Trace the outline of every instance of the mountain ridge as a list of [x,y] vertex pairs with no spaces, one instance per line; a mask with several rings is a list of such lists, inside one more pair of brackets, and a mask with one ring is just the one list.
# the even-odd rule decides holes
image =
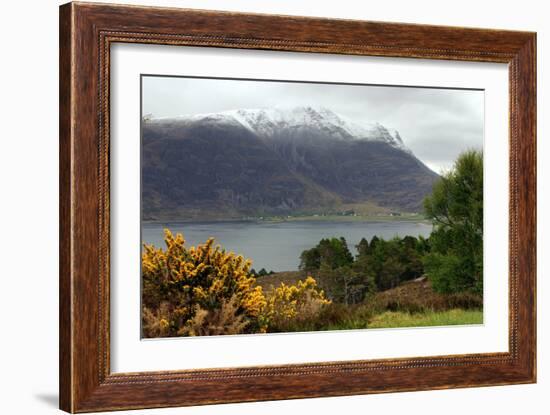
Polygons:
[[311,126],[317,122],[317,128],[328,128],[332,125],[333,137],[348,139],[363,139],[375,141],[386,141],[394,146],[410,152],[403,142],[397,130],[389,129],[377,122],[358,123],[342,115],[338,115],[326,107],[301,106],[295,107],[253,108],[232,110],[210,113],[206,113],[154,118],[148,119],[149,123],[179,122],[190,123],[201,121],[218,122],[236,122],[253,132],[265,138],[275,136],[274,131],[284,128],[294,128],[306,125]]
[[357,123],[339,115],[328,109],[307,106],[298,108],[244,109],[176,117],[144,119],[142,134],[142,200],[144,220],[208,217],[236,218],[246,216],[282,215],[296,213],[336,211],[348,204],[367,203],[401,211],[418,212],[421,208],[422,199],[431,191],[431,186],[438,176],[427,167],[407,148],[398,132],[387,128],[378,123]]

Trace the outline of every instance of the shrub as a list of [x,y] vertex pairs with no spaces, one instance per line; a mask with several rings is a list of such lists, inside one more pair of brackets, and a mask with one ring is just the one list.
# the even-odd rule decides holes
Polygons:
[[244,332],[249,323],[245,318],[243,314],[239,314],[238,300],[233,296],[230,300],[222,300],[221,308],[214,310],[206,310],[197,305],[196,306],[195,316],[183,327],[178,331],[178,335],[187,336],[222,335],[223,334],[238,334]]
[[418,281],[406,282],[395,288],[390,290],[378,293],[374,298],[371,305],[375,314],[381,313],[385,311],[395,311],[413,313],[421,313],[435,311],[443,311],[456,308],[467,309],[474,309],[479,310],[483,308],[483,299],[481,295],[469,292],[465,292],[450,294],[442,294],[433,290],[431,282],[425,278]]
[[311,276],[293,285],[282,284],[266,297],[250,268],[251,262],[238,255],[228,253],[219,246],[215,246],[212,237],[204,244],[187,248],[182,234],[174,235],[165,228],[165,238],[166,250],[145,244],[142,256],[142,332],[144,337],[194,336],[249,333],[260,333],[268,331],[290,331],[301,325],[311,323],[330,301],[326,299],[323,291],[318,289],[316,281]]
[[[143,308],[142,319],[143,335],[147,337],[193,335],[204,333],[233,334],[237,330],[245,332],[261,332],[267,330],[258,317],[266,305],[266,300],[261,287],[256,285],[256,280],[249,272],[251,263],[243,257],[213,246],[215,240],[209,239],[205,244],[187,248],[181,233],[174,237],[170,231],[165,229],[166,250],[158,249],[151,245],[145,245],[142,257],[142,298]],[[224,321],[223,328],[219,325]]]
[[347,305],[335,303],[333,303],[323,308],[323,309],[317,318],[315,330],[338,330],[361,329],[367,328],[369,319],[373,316],[373,311],[371,305],[367,303],[365,304]]
[[373,293],[376,289],[374,279],[370,273],[362,269],[356,270],[355,263],[353,267],[347,266],[333,269],[323,264],[315,274],[318,278],[319,284],[323,289],[329,299],[335,302],[342,303],[349,305],[362,303],[366,299],[368,295]]
[[158,308],[153,311],[150,308],[144,307],[142,313],[142,324],[145,337],[164,337],[169,336],[170,332],[169,328],[172,315],[170,311],[169,304],[166,302],[162,302]]
[[268,328],[268,332],[275,332],[296,331],[314,321],[325,306],[331,303],[326,299],[323,291],[318,289],[316,281],[310,275],[303,281],[298,281],[296,285],[287,285],[283,283],[278,287],[273,290],[267,298],[266,304],[261,313],[261,320]]

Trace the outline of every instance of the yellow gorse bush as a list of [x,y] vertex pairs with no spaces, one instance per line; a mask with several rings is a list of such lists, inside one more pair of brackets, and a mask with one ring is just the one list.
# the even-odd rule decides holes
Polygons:
[[318,289],[316,280],[309,275],[304,281],[298,281],[296,285],[287,285],[283,283],[272,292],[268,297],[262,313],[262,318],[271,329],[271,331],[285,331],[290,329],[295,323],[305,321],[317,315],[323,306],[330,304],[330,302],[325,296],[323,291]]
[[142,304],[143,336],[148,337],[184,336],[195,335],[253,333],[270,331],[272,325],[276,331],[283,321],[296,320],[306,318],[316,312],[324,305],[329,303],[323,292],[317,289],[316,281],[310,277],[294,286],[283,284],[266,296],[261,287],[256,284],[256,278],[250,274],[251,261],[231,252],[227,252],[218,245],[214,246],[214,241],[211,237],[206,243],[187,248],[182,234],[173,235],[169,230],[165,229],[165,239],[166,249],[157,248],[152,245],[145,245],[142,257]]
[[259,313],[265,306],[266,300],[261,287],[256,285],[256,280],[250,273],[251,262],[239,255],[223,250],[219,245],[215,247],[213,238],[196,247],[185,248],[185,240],[181,234],[174,235],[165,228],[165,238],[166,249],[156,248],[151,245],[145,245],[142,257],[142,274],[143,284],[142,288],[143,304],[145,310],[163,310],[163,313],[144,313],[144,334],[154,337],[160,334],[146,332],[153,324],[145,315],[156,316],[165,321],[158,325],[166,335],[178,335],[178,331],[191,323],[199,309],[208,311],[220,309],[224,303],[233,302],[236,308],[235,313],[245,319],[248,331],[261,331],[266,329],[258,324]]

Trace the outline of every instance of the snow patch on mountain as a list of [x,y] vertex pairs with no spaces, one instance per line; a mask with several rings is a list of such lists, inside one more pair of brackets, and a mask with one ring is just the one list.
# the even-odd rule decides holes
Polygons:
[[304,129],[317,130],[331,137],[346,140],[357,140],[382,141],[402,150],[411,153],[396,130],[389,129],[379,123],[358,123],[346,117],[339,115],[327,108],[323,107],[303,106],[299,107],[277,107],[266,109],[246,109],[230,110],[217,113],[211,113],[155,118],[148,120],[149,123],[174,123],[186,125],[200,121],[218,124],[239,125],[266,139],[272,138],[282,131],[289,130],[299,131]]

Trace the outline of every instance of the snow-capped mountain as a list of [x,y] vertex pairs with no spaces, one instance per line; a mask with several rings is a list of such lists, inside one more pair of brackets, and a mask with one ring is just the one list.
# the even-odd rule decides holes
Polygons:
[[217,113],[210,113],[161,118],[156,118],[149,121],[153,123],[164,123],[187,124],[202,122],[216,123],[230,125],[240,125],[248,129],[252,132],[264,138],[273,138],[291,130],[296,131],[307,129],[319,130],[325,136],[347,140],[355,139],[360,140],[383,141],[397,148],[410,151],[404,144],[397,130],[389,129],[376,122],[357,123],[324,107],[300,106],[298,107],[279,107],[264,109],[242,109],[225,111]]
[[266,216],[283,214],[339,212],[366,205],[411,212],[420,212],[423,199],[431,191],[432,185],[438,176],[424,165],[404,144],[398,132],[376,123],[356,123],[325,108],[299,107],[295,108],[249,109],[166,118],[145,118],[142,131],[142,198],[144,219],[180,220],[198,218],[240,218],[244,216]]

